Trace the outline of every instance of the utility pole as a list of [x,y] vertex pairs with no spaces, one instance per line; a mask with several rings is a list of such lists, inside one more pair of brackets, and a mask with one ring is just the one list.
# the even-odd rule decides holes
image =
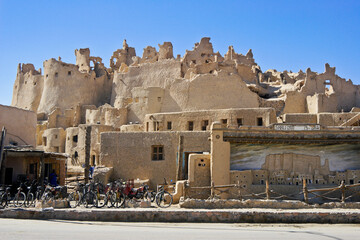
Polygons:
[[85,167],[84,171],[85,177],[85,183],[88,183],[89,181],[89,164],[90,156],[91,138],[91,126],[86,126],[86,131],[85,148]]
[[180,135],[179,137],[178,150],[178,160],[177,165],[176,180],[182,180],[183,170],[182,171],[183,161],[183,148],[184,136]]
[[4,126],[3,126],[1,134],[0,147],[0,171],[1,173],[1,168],[3,160],[4,151],[4,147],[6,134],[6,130]]

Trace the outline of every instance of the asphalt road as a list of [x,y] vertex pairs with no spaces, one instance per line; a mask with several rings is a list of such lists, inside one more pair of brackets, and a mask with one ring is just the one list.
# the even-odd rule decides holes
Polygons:
[[130,223],[108,222],[85,222],[50,220],[28,220],[6,219],[0,219],[0,240],[15,239],[39,239],[54,240],[59,239],[64,240],[95,239],[99,240],[108,239],[145,239],[169,240],[212,239],[222,240],[233,239],[318,239],[360,239],[360,225],[339,225],[317,224],[213,224],[191,223]]

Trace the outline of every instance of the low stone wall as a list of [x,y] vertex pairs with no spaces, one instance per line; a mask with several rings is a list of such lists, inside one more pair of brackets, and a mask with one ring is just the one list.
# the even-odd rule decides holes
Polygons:
[[188,199],[187,199],[179,204],[180,208],[202,209],[227,209],[250,208],[256,208],[279,209],[315,209],[319,208],[328,209],[340,208],[349,209],[360,209],[360,202],[351,202],[345,203],[335,202],[320,204],[307,204],[301,201],[283,200],[282,201],[276,200],[235,200],[237,199],[229,200],[218,199],[212,200]]
[[200,209],[196,210],[184,209],[170,209],[166,210],[160,209],[133,209],[129,210],[125,209],[111,210],[85,210],[63,209],[48,210],[46,211],[18,209],[4,209],[0,211],[0,218],[35,219],[53,219],[77,221],[99,221],[122,222],[187,222],[230,223],[360,223],[360,210],[334,209],[312,209],[292,210],[260,209],[241,209],[231,210],[227,209],[219,210],[210,210]]

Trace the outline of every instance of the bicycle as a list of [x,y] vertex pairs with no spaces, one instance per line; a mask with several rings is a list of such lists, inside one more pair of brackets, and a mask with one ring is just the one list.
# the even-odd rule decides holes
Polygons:
[[9,204],[11,201],[11,193],[10,195],[11,186],[7,186],[0,197],[0,205],[3,209],[4,208],[9,205]]
[[36,189],[35,194],[31,192],[28,193],[27,198],[25,204],[25,206],[29,207],[31,206],[35,207],[35,201],[38,200],[38,201],[41,200],[43,193],[42,186],[36,186]]
[[13,202],[14,206],[16,207],[20,207],[24,205],[26,200],[26,196],[24,192],[22,192],[22,186],[21,186],[16,189],[18,190],[14,197]]
[[83,184],[79,183],[78,182],[77,190],[69,195],[68,197],[68,201],[70,205],[70,207],[74,208],[78,206],[83,205],[87,208],[94,206],[95,206],[96,202],[96,195],[92,189],[94,184],[93,183],[89,183],[84,186]]
[[173,197],[169,192],[165,191],[164,186],[160,186],[159,189],[159,190],[156,195],[155,198],[156,203],[159,207],[164,208],[170,207],[173,201]]
[[123,192],[122,193],[123,187],[121,183],[122,182],[116,182],[115,190],[110,197],[111,205],[117,208],[119,208],[123,206],[125,202],[125,196]]

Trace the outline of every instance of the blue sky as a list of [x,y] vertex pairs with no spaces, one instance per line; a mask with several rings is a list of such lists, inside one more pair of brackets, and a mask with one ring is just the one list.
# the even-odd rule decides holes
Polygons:
[[153,0],[141,1],[79,1],[51,1],[53,0],[33,1],[0,0],[0,81],[1,87],[0,104],[11,105],[12,91],[18,63],[33,63],[36,69],[41,68],[44,60],[61,56],[64,62],[75,63],[74,49],[90,47],[91,55],[102,57],[105,65],[109,66],[109,58],[115,50],[122,47],[122,42],[125,37],[129,45],[136,48],[137,56],[142,56],[143,47],[154,46],[165,41],[172,41],[174,48],[174,54],[184,54],[186,49],[190,49],[203,37],[210,37],[215,50],[224,55],[229,45],[233,45],[236,52],[246,54],[249,48],[253,49],[255,61],[259,64],[263,71],[270,69],[299,71],[309,67],[314,71],[323,72],[325,63],[336,66],[338,76],[350,79],[356,84],[360,84],[360,77],[358,73],[360,69],[360,1],[331,0],[301,1],[290,0],[268,1],[263,0],[241,1],[194,1],[157,1]]

